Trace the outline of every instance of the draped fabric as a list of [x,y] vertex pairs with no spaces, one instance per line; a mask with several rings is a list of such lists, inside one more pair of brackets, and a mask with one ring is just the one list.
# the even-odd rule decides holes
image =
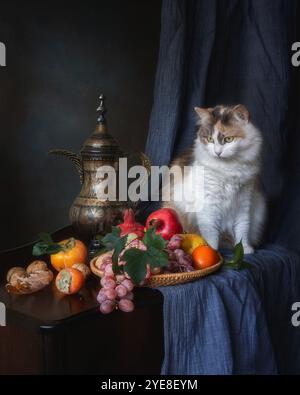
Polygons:
[[262,173],[263,185],[269,201],[270,219],[268,241],[279,241],[286,246],[300,248],[299,243],[300,223],[297,219],[300,213],[299,195],[300,191],[300,158],[298,150],[300,143],[300,129],[298,112],[300,88],[299,83],[300,68],[293,67],[291,62],[293,42],[300,40],[300,29],[296,26],[300,16],[300,7],[297,0],[164,0],[162,8],[160,48],[155,87],[153,108],[151,116],[146,150],[154,165],[164,165],[192,144],[195,137],[195,106],[208,107],[220,104],[235,104],[242,103],[248,107],[253,122],[261,131],[264,139]]
[[251,269],[236,271],[229,269],[222,269],[219,273],[189,284],[160,288],[164,296],[164,316],[165,354],[161,374],[300,374],[300,328],[291,324],[293,302],[300,301],[300,260],[298,254],[289,252],[281,247],[271,245],[255,254],[250,255],[246,258],[252,265]]
[[209,107],[219,104],[244,104],[249,109],[252,121],[261,131],[264,139],[262,169],[262,181],[268,200],[269,216],[265,242],[273,244],[248,257],[255,264],[255,268],[236,273],[228,270],[191,284],[159,289],[164,295],[165,345],[165,357],[162,373],[230,374],[235,373],[300,373],[299,347],[300,343],[300,330],[292,327],[290,319],[292,302],[300,301],[299,258],[293,251],[300,251],[300,178],[299,77],[300,69],[292,66],[292,44],[300,38],[300,31],[296,24],[300,14],[300,5],[297,0],[163,0],[160,48],[151,118],[146,151],[155,165],[164,165],[192,144],[195,137],[195,121],[194,106]]

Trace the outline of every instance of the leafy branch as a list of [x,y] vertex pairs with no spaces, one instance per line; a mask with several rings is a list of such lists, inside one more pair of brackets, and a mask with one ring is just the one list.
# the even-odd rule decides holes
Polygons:
[[54,242],[50,234],[44,232],[39,234],[39,241],[33,246],[32,255],[35,256],[41,256],[47,254],[52,255],[50,254],[55,254],[59,252],[64,250],[66,248],[62,245]]
[[121,253],[129,244],[130,247],[130,242],[126,236],[122,237],[120,235],[121,230],[117,227],[114,227],[111,233],[109,233],[100,239],[101,248],[101,252],[112,250],[114,251],[112,256],[113,266],[113,270],[116,274],[121,272],[123,269],[131,278],[135,284],[139,284],[146,278],[148,263],[151,269],[168,265],[168,255],[164,250],[166,247],[166,242],[160,234],[156,234],[155,228],[150,228],[146,231],[142,240],[143,244],[147,247],[147,250],[143,250],[133,247],[126,250],[122,256],[122,260],[126,264],[121,268],[118,264],[119,257]]

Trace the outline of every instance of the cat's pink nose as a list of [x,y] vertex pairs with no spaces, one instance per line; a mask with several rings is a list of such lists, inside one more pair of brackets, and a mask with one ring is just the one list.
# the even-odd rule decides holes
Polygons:
[[214,149],[215,154],[219,157],[220,157],[222,152],[222,148],[217,146],[215,146]]

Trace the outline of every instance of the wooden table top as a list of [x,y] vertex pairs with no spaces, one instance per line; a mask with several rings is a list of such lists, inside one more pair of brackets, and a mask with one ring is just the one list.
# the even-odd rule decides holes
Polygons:
[[[95,314],[98,310],[99,305],[95,299],[100,288],[99,279],[93,275],[78,294],[66,296],[58,292],[53,281],[50,285],[38,292],[30,295],[18,295],[8,294],[5,288],[6,280],[6,275],[9,269],[14,266],[26,266],[35,259],[31,254],[33,243],[13,250],[0,252],[0,301],[5,304],[7,311],[7,320],[30,327],[41,328],[49,328],[54,327],[68,320],[77,319],[87,314]],[[162,302],[162,297],[161,292],[144,287],[135,290],[135,305],[139,307],[156,304],[161,306]],[[71,236],[77,237],[71,227],[67,227],[54,233],[53,236],[54,240],[58,241]],[[49,263],[49,259],[44,259]]]

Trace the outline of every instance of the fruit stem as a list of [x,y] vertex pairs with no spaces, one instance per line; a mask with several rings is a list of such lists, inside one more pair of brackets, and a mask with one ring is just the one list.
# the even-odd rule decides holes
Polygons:
[[159,219],[152,219],[150,222],[150,226],[152,226],[157,229],[161,227],[162,227],[163,223],[163,221]]
[[65,242],[67,243],[64,243],[62,247],[63,247],[63,251],[65,251],[65,252],[70,250],[75,247],[76,243],[75,239],[76,238],[72,237],[70,238]]

